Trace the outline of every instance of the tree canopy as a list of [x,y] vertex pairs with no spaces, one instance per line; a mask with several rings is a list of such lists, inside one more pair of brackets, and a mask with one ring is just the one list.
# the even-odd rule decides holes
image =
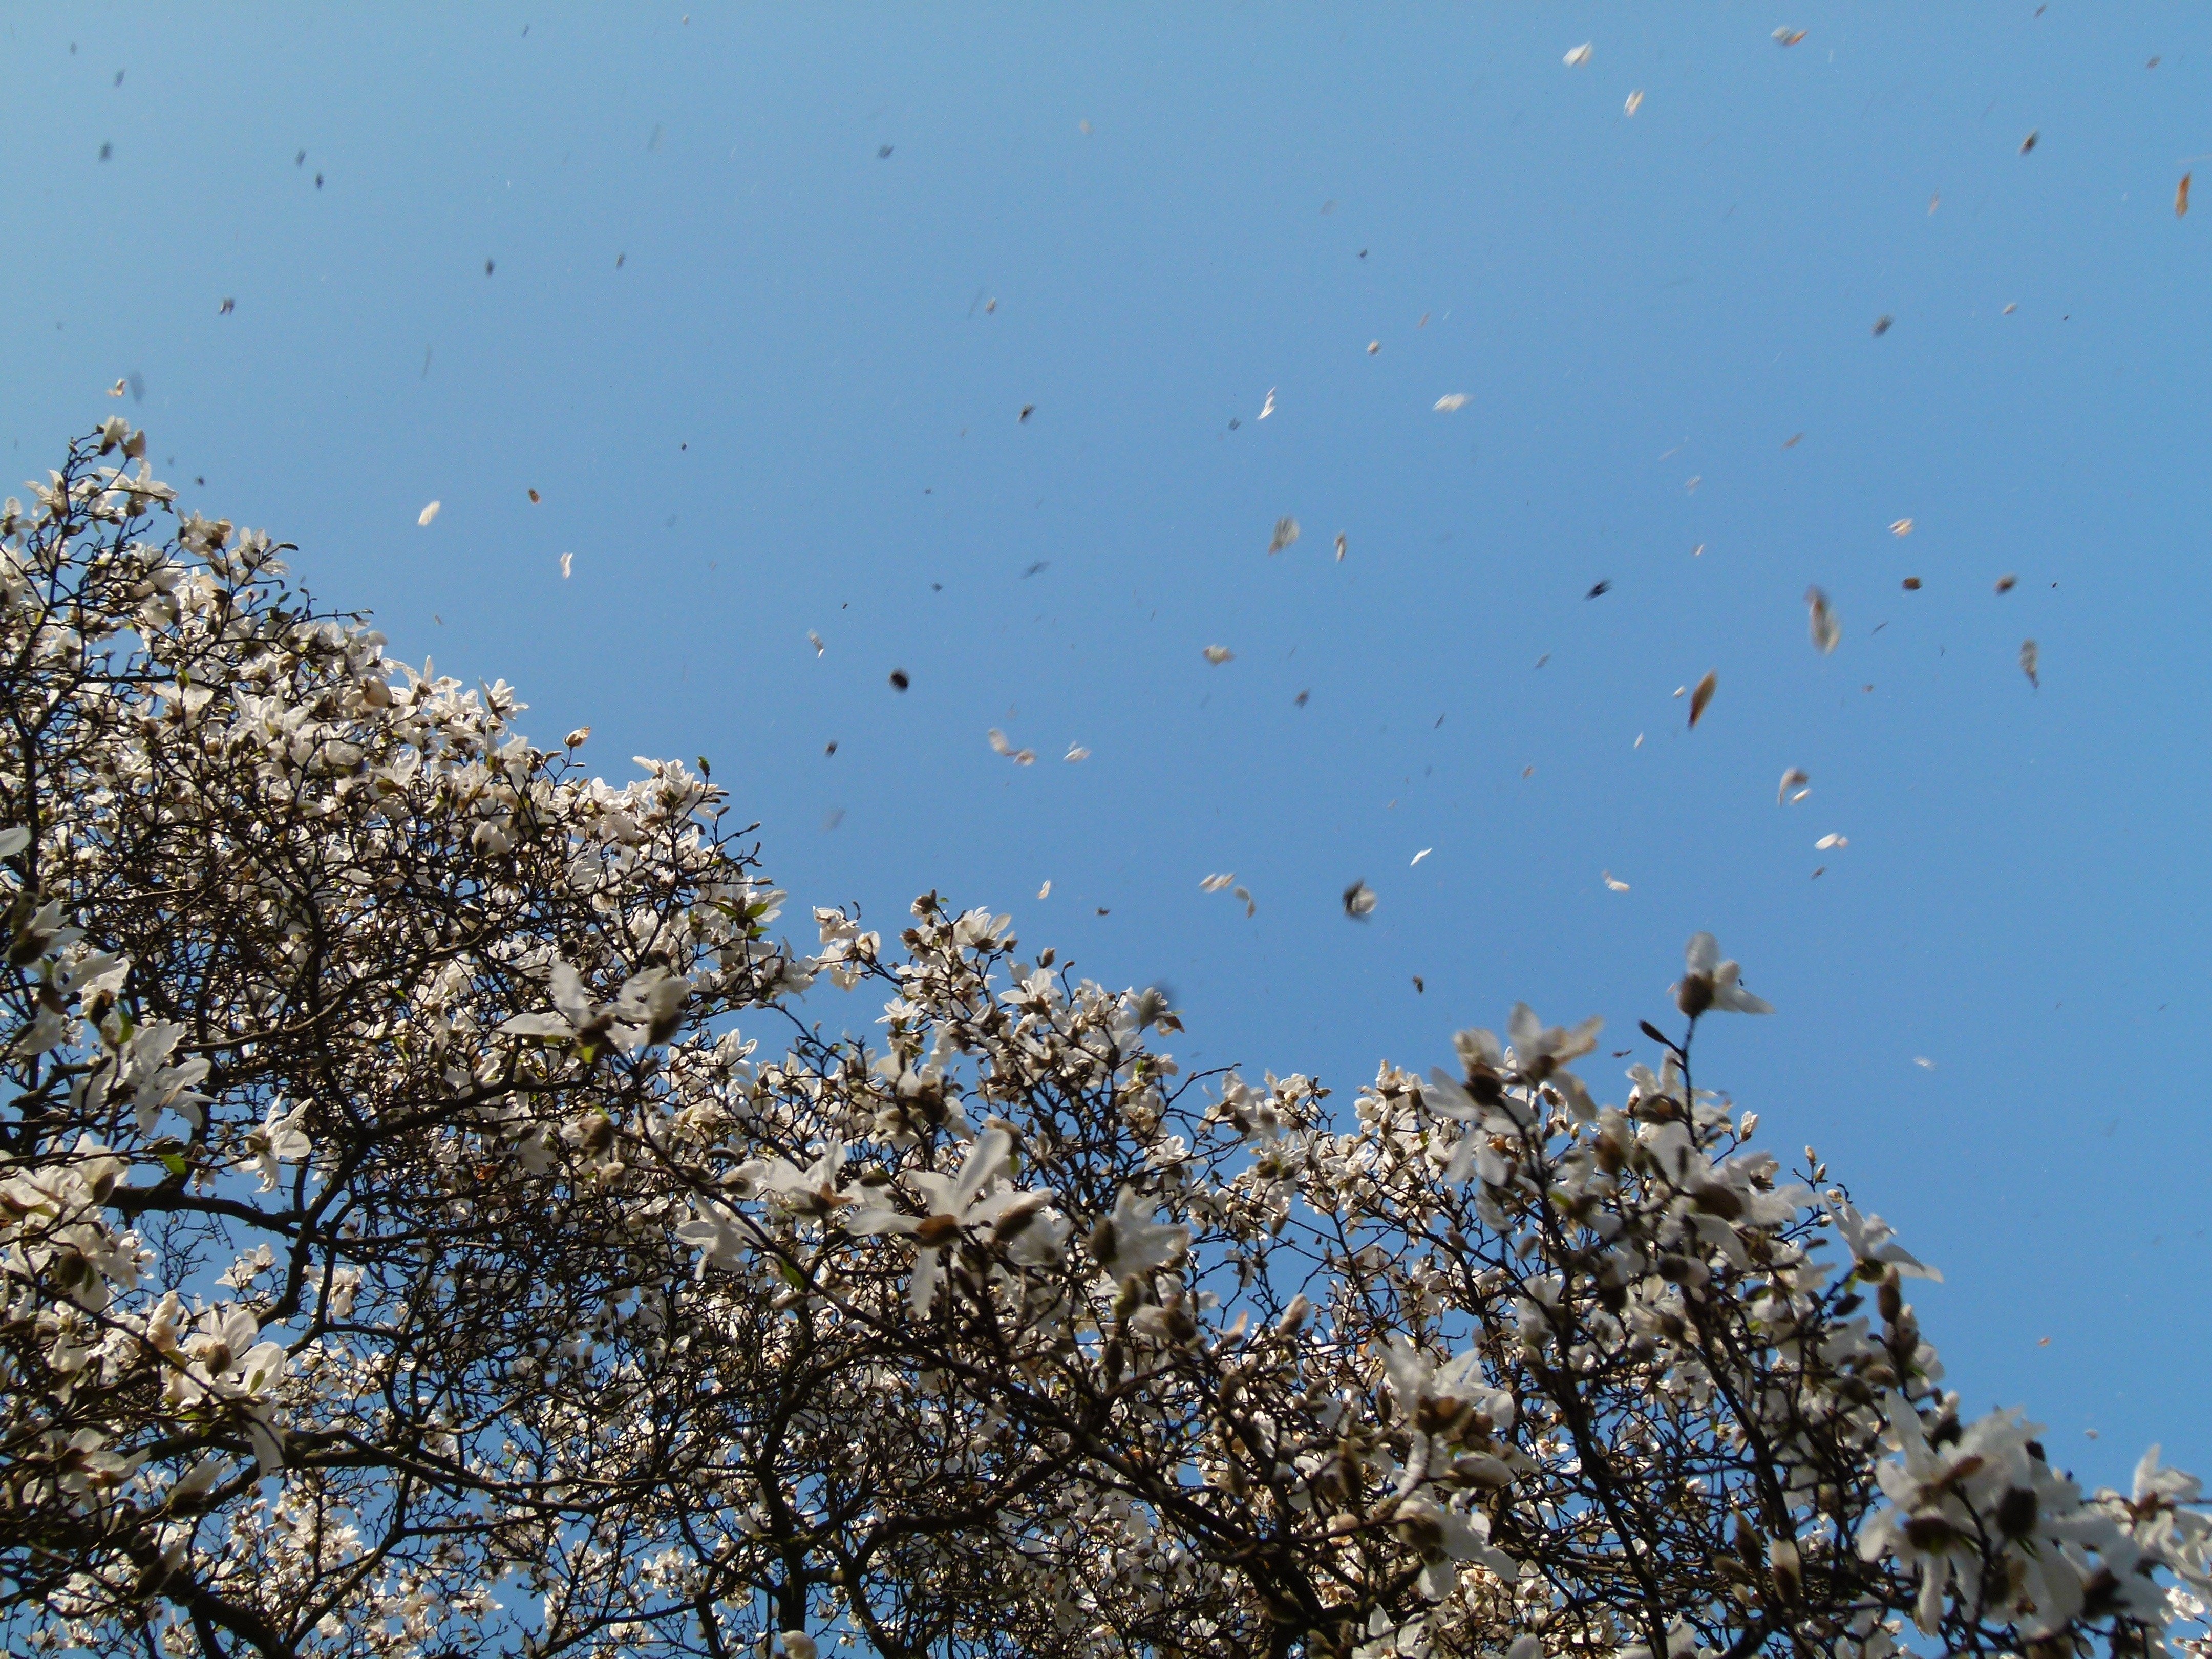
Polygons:
[[516,695],[395,664],[362,618],[316,608],[265,534],[178,512],[126,423],[112,420],[0,520],[0,902],[5,905],[0,1199],[0,1620],[15,1651],[121,1655],[813,1655],[836,1642],[888,1656],[1316,1655],[1704,1659],[1893,1654],[2203,1653],[2212,1538],[2197,1483],[2146,1453],[2129,1492],[2082,1492],[2016,1411],[1967,1418],[1904,1294],[1924,1268],[1808,1149],[1794,1164],[1756,1142],[1757,1118],[1692,1080],[1692,1041],[1711,1015],[1765,1010],[1705,933],[1672,992],[1682,1035],[1655,1026],[1618,1105],[1577,1075],[1598,1025],[1548,1026],[1523,1005],[1425,1076],[1387,1064],[1346,1104],[1305,1075],[1185,1074],[1158,1043],[1182,1027],[1160,995],[1082,981],[993,914],[924,896],[894,941],[830,908],[793,945],[746,825],[706,772],[661,761],[619,787],[520,733]]

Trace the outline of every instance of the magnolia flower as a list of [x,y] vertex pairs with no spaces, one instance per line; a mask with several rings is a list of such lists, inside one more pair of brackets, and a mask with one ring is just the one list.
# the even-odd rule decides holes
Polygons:
[[1604,1021],[1595,1016],[1572,1029],[1544,1026],[1527,1004],[1517,1002],[1509,1014],[1508,1030],[1515,1066],[1532,1082],[1539,1084],[1553,1079],[1566,1061],[1593,1051]]
[[1159,1223],[1152,1219],[1158,1210],[1157,1200],[1144,1196],[1126,1185],[1120,1189],[1113,1212],[1093,1226],[1085,1244],[1102,1271],[1117,1285],[1178,1261],[1189,1247],[1189,1231],[1187,1226]]
[[1676,1057],[1671,1052],[1663,1057],[1660,1070],[1656,1074],[1641,1062],[1632,1065],[1626,1073],[1634,1085],[1631,1096],[1631,1107],[1644,1103],[1648,1110],[1652,1103],[1663,1100],[1674,1101],[1679,1106],[1685,1103],[1683,1079]]
[[280,1099],[270,1104],[262,1127],[248,1133],[246,1142],[250,1156],[240,1162],[255,1169],[260,1176],[259,1191],[274,1191],[279,1184],[279,1162],[295,1162],[308,1157],[313,1150],[311,1139],[299,1124],[307,1109],[304,1102],[285,1113]]
[[1772,1012],[1771,1004],[1742,989],[1739,984],[1740,964],[1733,959],[1721,960],[1717,939],[1708,932],[1693,934],[1686,949],[1686,977],[1670,988],[1678,1007],[1693,1020],[1710,1010],[1759,1014]]
[[163,1504],[172,1514],[182,1515],[194,1513],[202,1504],[208,1492],[231,1473],[231,1464],[220,1455],[203,1458],[170,1487]]
[[211,1064],[204,1056],[195,1056],[173,1066],[167,1062],[186,1029],[174,1022],[159,1022],[140,1028],[118,1057],[111,1091],[131,1101],[139,1130],[150,1132],[161,1109],[175,1110],[198,1129],[204,1121],[200,1108],[210,1098],[191,1086],[208,1077]]
[[1457,1584],[1457,1563],[1474,1560],[1511,1583],[1518,1576],[1520,1565],[1490,1544],[1488,1516],[1480,1511],[1464,1512],[1421,1498],[1401,1499],[1391,1519],[1399,1535],[1421,1554],[1425,1565],[1418,1583],[1422,1595],[1431,1601],[1443,1601]]
[[1513,1478],[1510,1450],[1491,1441],[1492,1432],[1510,1427],[1515,1418],[1515,1401],[1510,1391],[1492,1388],[1482,1376],[1479,1356],[1471,1350],[1437,1366],[1412,1342],[1394,1334],[1385,1339],[1383,1358],[1388,1383],[1400,1418],[1410,1430],[1411,1442],[1399,1483],[1399,1497],[1409,1495],[1433,1474],[1431,1455],[1460,1442],[1472,1442],[1476,1451],[1455,1462],[1452,1472],[1480,1484],[1501,1487]]
[[84,957],[59,978],[58,986],[64,995],[79,998],[88,1018],[98,1018],[119,994],[132,967],[130,957],[94,953]]
[[243,1304],[231,1303],[208,1310],[200,1316],[194,1333],[180,1340],[149,1323],[148,1341],[183,1363],[165,1378],[164,1403],[173,1408],[187,1407],[204,1400],[240,1407],[258,1462],[264,1474],[283,1465],[283,1436],[270,1420],[264,1401],[286,1372],[286,1357],[283,1346],[274,1341],[255,1341],[260,1329],[252,1311]]
[[[20,895],[11,906],[5,922],[6,959],[10,966],[26,967],[45,955],[62,948],[82,937],[82,930],[64,925],[61,903],[58,898],[38,906],[34,895]],[[10,834],[23,834],[27,844],[27,834],[19,829]]]
[[724,1207],[692,1199],[693,1218],[675,1228],[675,1237],[686,1246],[702,1252],[696,1272],[702,1280],[708,1264],[732,1272],[740,1266],[745,1250],[750,1241],[740,1224]]
[[[1860,1553],[1869,1562],[1889,1554],[1917,1571],[1921,1584],[1914,1612],[1915,1623],[1924,1633],[1937,1631],[1954,1571],[1976,1560],[1979,1553],[1977,1511],[1985,1511],[1998,1518],[2000,1530],[2029,1535],[2037,1516],[2028,1446],[2039,1428],[2009,1412],[1991,1413],[1938,1447],[1917,1412],[1902,1395],[1891,1392],[1883,1402],[1900,1459],[1877,1466],[1877,1479],[1892,1507],[1876,1515],[1860,1536]],[[2081,1589],[2045,1574],[2045,1597],[2063,1596],[2079,1610]],[[2006,1515],[2007,1504],[2026,1518],[2016,1522]]]
[[918,1218],[878,1203],[856,1209],[844,1221],[847,1232],[861,1235],[897,1234],[913,1237],[917,1246],[916,1265],[910,1287],[910,1304],[917,1315],[927,1316],[943,1276],[945,1254],[973,1227],[990,1225],[989,1241],[1021,1266],[1041,1266],[1057,1256],[1066,1235],[1066,1222],[1049,1207],[1051,1194],[1041,1191],[987,1191],[1009,1167],[1014,1146],[1012,1136],[1003,1128],[991,1127],[973,1144],[957,1175],[913,1170],[903,1177],[905,1185],[921,1198],[930,1212]]
[[1535,1087],[1548,1085],[1561,1093],[1579,1118],[1593,1117],[1596,1110],[1580,1079],[1565,1068],[1565,1062],[1593,1051],[1603,1020],[1595,1017],[1571,1029],[1545,1026],[1527,1004],[1516,1004],[1508,1017],[1509,1049],[1502,1049],[1495,1033],[1478,1028],[1455,1032],[1453,1041],[1467,1076],[1463,1086],[1436,1069],[1422,1089],[1423,1100],[1431,1111],[1469,1127],[1455,1146],[1443,1178],[1456,1184],[1479,1166],[1489,1185],[1504,1184],[1512,1174],[1507,1161],[1487,1145],[1491,1134],[1518,1133],[1532,1121],[1530,1103],[1504,1092],[1509,1076]]
[[549,981],[555,1008],[551,1011],[512,1017],[498,1028],[507,1034],[574,1043],[588,1058],[605,1036],[626,1051],[665,1041],[678,1028],[689,989],[684,981],[661,967],[650,968],[627,979],[612,1004],[595,1005],[588,999],[577,970],[565,960],[555,959]]
[[[1938,1270],[1927,1267],[1892,1240],[1893,1230],[1878,1215],[1863,1217],[1848,1203],[1836,1203],[1830,1206],[1830,1214],[1850,1250],[1855,1262],[1863,1267],[1894,1266],[1900,1276],[1926,1279],[1941,1283],[1943,1276]],[[1872,1276],[1881,1277],[1878,1270]]]
[[846,1156],[843,1142],[831,1139],[809,1167],[803,1171],[781,1156],[742,1164],[725,1179],[732,1193],[741,1198],[760,1196],[787,1213],[821,1218],[858,1200],[838,1189],[837,1181]]

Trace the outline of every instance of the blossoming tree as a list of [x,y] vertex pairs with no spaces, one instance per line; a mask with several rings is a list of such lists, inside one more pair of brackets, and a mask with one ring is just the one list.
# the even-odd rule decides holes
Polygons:
[[[1382,1069],[1346,1111],[1306,1077],[1185,1076],[1152,1042],[1180,1025],[1158,998],[1075,981],[994,916],[922,898],[895,945],[825,908],[805,951],[775,936],[781,901],[708,778],[666,763],[617,787],[516,732],[514,696],[389,662],[379,635],[293,590],[267,537],[176,512],[125,423],[112,421],[1,522],[0,1059],[0,1616],[12,1651],[196,1655],[792,1655],[842,1643],[885,1655],[1590,1655],[1590,1659],[2202,1652],[2212,1538],[2195,1482],[2146,1455],[2128,1492],[2080,1491],[2015,1413],[1966,1419],[1904,1293],[1925,1269],[1808,1152],[1795,1170],[1754,1145],[1755,1119],[1692,1084],[1692,1040],[1709,1015],[1766,1010],[1701,933],[1673,994],[1686,1022],[1608,1105],[1575,1073],[1596,1025],[1462,1031],[1450,1072]],[[884,1000],[866,1035],[824,1035],[841,990]]]

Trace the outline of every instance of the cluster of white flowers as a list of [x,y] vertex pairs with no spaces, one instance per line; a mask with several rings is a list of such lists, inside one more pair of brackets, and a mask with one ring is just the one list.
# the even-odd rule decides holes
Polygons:
[[[1926,1270],[1808,1153],[1796,1171],[1753,1144],[1757,1121],[1692,1082],[1692,1041],[1706,1013],[1767,1012],[1702,933],[1672,994],[1690,1024],[1608,1104],[1571,1067],[1595,1051],[1597,1022],[1553,1028],[1522,1006],[1425,1080],[1388,1065],[1343,1112],[1306,1076],[1185,1075],[1152,1041],[1181,1025],[1157,993],[1113,992],[1022,950],[1007,917],[920,898],[894,946],[846,911],[816,910],[816,955],[774,937],[779,908],[706,776],[661,762],[618,788],[519,736],[514,695],[392,665],[358,620],[315,614],[258,534],[173,514],[119,421],[0,522],[0,688],[15,736],[0,755],[0,1062],[12,1087],[0,1138],[0,1624],[24,1652],[322,1655],[817,1653],[844,1640],[878,1651],[1735,1659],[1758,1653],[1881,1659],[1923,1639],[1971,1654],[2199,1651],[2212,1540],[2196,1483],[2146,1456],[2130,1492],[2081,1492],[2010,1412],[1966,1422],[1901,1287]],[[878,1027],[831,1036],[793,1000],[812,984],[885,995]]]

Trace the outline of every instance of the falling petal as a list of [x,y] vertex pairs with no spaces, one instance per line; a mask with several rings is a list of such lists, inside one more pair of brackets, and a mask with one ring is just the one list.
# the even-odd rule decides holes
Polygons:
[[1235,880],[1233,872],[1217,874],[1212,874],[1203,878],[1200,884],[1202,892],[1210,893],[1218,892],[1231,886]]
[[1608,871],[1601,871],[1601,879],[1607,889],[1615,892],[1626,892],[1632,890],[1630,884],[1613,878]]
[[2177,218],[2185,216],[2189,210],[2191,174],[2185,172],[2178,183],[2174,200],[2174,211]]
[[808,641],[815,648],[818,658],[824,653],[824,644],[817,631],[810,629],[807,635]]
[[1410,865],[1416,866],[1431,853],[1433,849],[1429,848],[1424,848],[1417,852],[1413,856]]
[[1345,913],[1350,919],[1361,920],[1371,915],[1377,902],[1376,895],[1363,880],[1357,880],[1346,889],[1342,896],[1342,902]]
[[1340,532],[1335,538],[1334,550],[1336,562],[1343,562],[1346,550],[1346,536]]
[[1593,49],[1592,44],[1586,42],[1569,50],[1564,56],[1564,63],[1570,67],[1579,67],[1586,65],[1591,59]]
[[1218,665],[1233,659],[1234,654],[1229,648],[1219,645],[1208,645],[1202,652],[1209,664]]
[[564,580],[571,578],[574,556],[573,552],[564,551],[561,556],[561,574]]
[[1032,749],[1014,749],[1003,732],[996,728],[990,728],[987,733],[988,740],[994,751],[1015,762],[1018,765],[1027,766],[1034,763],[1036,756]]
[[[1924,1056],[1913,1056],[1913,1063],[1924,1069],[1932,1070],[1936,1068],[1936,1063],[1933,1060]],[[2047,1342],[2049,1339],[2043,1339]]]
[[1042,885],[1036,896],[1039,900],[1043,900],[1049,897],[1053,883],[1048,878]]
[[441,501],[434,500],[422,508],[418,516],[418,526],[426,527],[430,525],[441,510]]
[[1802,29],[1792,29],[1785,26],[1773,30],[1772,38],[1778,46],[1784,48],[1790,47],[1802,41],[1807,33]]
[[1893,521],[1888,527],[1893,536],[1901,538],[1910,534],[1913,529],[1914,522],[1911,518],[1906,517]]
[[1262,407],[1255,418],[1259,420],[1263,420],[1269,417],[1275,410],[1275,388],[1271,387],[1267,395]]
[[1995,592],[2000,595],[2008,592],[2016,585],[2017,576],[2012,574],[2008,574],[2000,577],[1995,586]]
[[1915,592],[1922,590],[1923,586],[1922,580],[1916,576],[1909,576],[1902,579],[1901,586],[1905,591]]
[[2039,655],[2035,640],[2029,639],[2023,641],[2020,650],[2019,659],[2022,670],[2034,688],[2039,690]]
[[1806,600],[1808,606],[1810,637],[1815,647],[1824,653],[1832,653],[1840,641],[1840,627],[1822,590],[1815,585],[1806,591]]
[[1639,732],[1632,748],[1640,749],[1644,738],[1644,734]]
[[1453,412],[1463,407],[1469,400],[1468,393],[1455,392],[1438,398],[1434,405],[1434,410],[1440,412]]
[[1089,749],[1079,744],[1072,744],[1063,758],[1067,763],[1079,763],[1088,758],[1091,752]]
[[1717,671],[1709,671],[1700,680],[1691,696],[1688,724],[1692,730],[1696,726],[1711,699],[1717,688]]
[[1790,796],[1788,803],[1793,805],[1801,802],[1809,795],[1809,788],[1801,788]]
[[2032,130],[2023,140],[2019,149],[2019,154],[2024,155],[2033,151],[2039,142],[2039,130]]
[[1825,851],[1849,847],[1848,838],[1838,834],[1830,833],[1819,839],[1815,844],[1816,850]]
[[539,504],[542,500],[539,492],[533,488],[527,490],[528,498],[532,504]]
[[1778,785],[1777,797],[1778,805],[1783,805],[1789,791],[1795,787],[1809,783],[1809,775],[1801,769],[1793,766],[1784,772]]
[[1639,89],[1632,91],[1625,103],[1625,116],[1632,118],[1638,112],[1644,100],[1644,94]]
[[1872,327],[1872,332],[1875,337],[1879,337],[1886,333],[1893,325],[1893,317],[1888,314],[1884,314],[1878,317]]
[[1295,517],[1285,516],[1278,520],[1267,551],[1272,556],[1295,543],[1299,538],[1300,528]]

